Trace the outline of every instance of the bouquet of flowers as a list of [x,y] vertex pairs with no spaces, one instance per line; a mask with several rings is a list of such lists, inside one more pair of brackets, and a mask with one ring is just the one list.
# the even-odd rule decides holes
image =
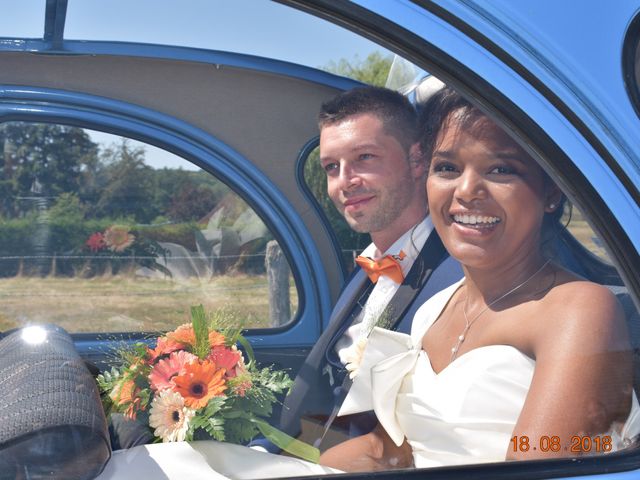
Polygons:
[[[243,445],[260,433],[282,449],[307,460],[317,462],[320,453],[316,449],[281,432],[266,422],[279,395],[287,391],[292,382],[285,372],[257,367],[250,344],[240,333],[240,328],[220,327],[220,319],[215,316],[207,316],[202,306],[191,307],[192,321],[158,338],[154,349],[142,342],[119,352],[123,364],[99,375],[97,380],[107,415],[115,411],[148,425],[157,441],[167,442],[196,440],[209,438]],[[246,360],[238,348],[239,343],[250,359]]]

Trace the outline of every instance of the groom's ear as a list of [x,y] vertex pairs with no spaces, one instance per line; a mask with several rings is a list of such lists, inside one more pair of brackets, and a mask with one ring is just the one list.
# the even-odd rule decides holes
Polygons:
[[409,152],[408,159],[411,170],[414,178],[419,179],[425,178],[428,170],[426,159],[422,153],[419,143],[417,142],[410,146]]

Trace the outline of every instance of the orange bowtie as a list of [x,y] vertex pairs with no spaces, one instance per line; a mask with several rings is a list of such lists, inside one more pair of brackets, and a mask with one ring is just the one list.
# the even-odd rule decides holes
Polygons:
[[358,256],[355,261],[367,274],[372,282],[376,283],[379,277],[383,275],[388,277],[400,285],[403,281],[404,277],[401,266],[398,262],[404,258],[405,254],[401,251],[398,255],[387,255],[378,260],[374,260],[368,257]]

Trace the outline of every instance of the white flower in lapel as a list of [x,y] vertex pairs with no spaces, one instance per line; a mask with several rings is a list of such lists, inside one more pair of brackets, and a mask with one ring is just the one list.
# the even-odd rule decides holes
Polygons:
[[349,374],[349,378],[353,380],[356,377],[362,358],[367,342],[367,338],[362,337],[350,347],[348,352],[345,357],[346,363],[345,367]]

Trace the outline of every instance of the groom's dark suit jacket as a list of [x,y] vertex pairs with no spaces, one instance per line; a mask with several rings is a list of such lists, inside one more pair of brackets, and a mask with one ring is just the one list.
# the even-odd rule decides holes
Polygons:
[[[330,366],[335,343],[354,320],[371,289],[372,285],[364,271],[358,268],[345,286],[332,312],[329,325],[315,344],[295,379],[294,385],[285,399],[281,415],[280,428],[292,436],[298,436],[301,428],[300,419],[305,415],[325,417],[330,414],[336,402],[335,389],[340,385],[345,372],[338,372],[337,376],[327,374],[327,369],[337,370]],[[447,255],[435,231],[432,231],[404,281],[390,302],[385,314],[397,320],[393,328],[408,333],[415,310],[434,294],[452,284],[463,276],[459,263]],[[333,377],[334,383],[330,385],[330,377]]]

